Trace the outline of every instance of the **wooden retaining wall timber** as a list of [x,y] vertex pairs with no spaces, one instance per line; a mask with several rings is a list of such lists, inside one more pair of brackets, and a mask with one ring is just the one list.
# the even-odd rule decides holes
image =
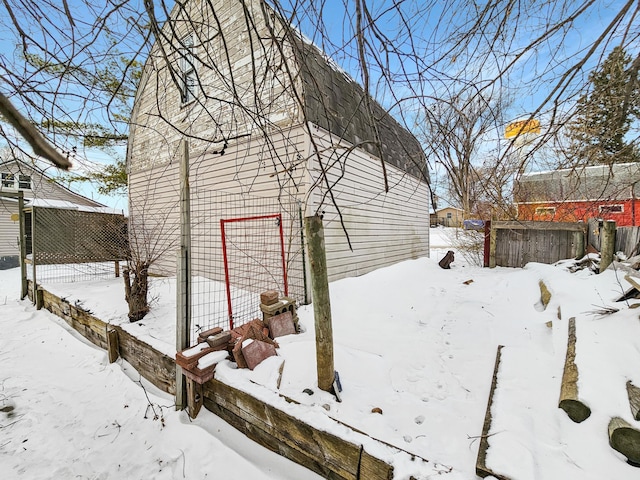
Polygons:
[[[330,480],[393,480],[393,467],[366,452],[362,445],[350,442],[327,432],[318,430],[275,407],[264,403],[249,394],[213,379],[203,385],[204,407],[259,444],[313,471]],[[109,331],[116,331],[119,355],[139,371],[141,375],[163,391],[175,396],[175,360],[125,331],[119,326],[106,323],[80,307],[72,304],[39,287],[44,308],[61,318],[93,344],[106,350],[109,345]],[[29,285],[29,297],[33,302],[31,285]]]
[[[99,319],[81,307],[69,303],[65,300],[45,290],[40,288],[42,297],[43,307],[61,318],[74,329],[93,344],[106,350],[108,349],[108,330],[115,330],[117,334],[117,341],[119,348],[119,355],[128,362],[144,377],[157,387],[170,394],[175,395],[175,360],[171,357],[164,354],[127,332],[119,326],[109,324]],[[29,282],[29,298],[32,298],[31,280]]]
[[327,479],[353,479],[389,480],[393,478],[393,467],[370,455],[360,446],[323,431],[319,431],[271,405],[266,404],[241,391],[220,382],[214,379],[204,385],[204,406],[258,443],[318,473]]

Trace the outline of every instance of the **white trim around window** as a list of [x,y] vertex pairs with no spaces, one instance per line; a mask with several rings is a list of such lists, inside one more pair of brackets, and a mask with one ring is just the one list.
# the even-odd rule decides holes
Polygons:
[[624,213],[624,205],[620,204],[612,204],[614,205],[608,204],[610,205],[600,205],[599,208],[599,213],[602,214],[609,214]]
[[556,211],[556,207],[537,207],[535,211],[535,214],[539,216],[551,216],[555,215]]
[[181,89],[181,101],[182,105],[189,103],[195,99],[196,85],[196,75],[197,75],[195,66],[194,43],[192,35],[188,35],[181,40],[180,57]]
[[0,187],[4,189],[17,190],[32,190],[32,181],[31,176],[22,174],[17,174],[9,172],[0,172]]

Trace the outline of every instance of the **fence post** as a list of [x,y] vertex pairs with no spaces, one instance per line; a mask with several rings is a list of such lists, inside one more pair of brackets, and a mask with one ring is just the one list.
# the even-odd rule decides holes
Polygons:
[[490,227],[489,238],[489,268],[496,268],[496,260],[497,238],[497,229],[493,223]]
[[36,273],[37,269],[36,258],[36,240],[37,236],[36,231],[36,207],[32,205],[31,212],[31,241],[32,263],[32,286],[33,304],[36,305],[37,301],[37,278]]
[[302,256],[303,285],[304,289],[304,304],[307,305],[309,304],[307,279],[306,264],[305,244],[304,239],[304,228],[303,221],[302,202],[298,199],[298,213],[299,217],[300,237]]
[[608,220],[603,222],[603,226],[601,232],[601,256],[599,272],[603,272],[612,262],[615,249],[616,223],[615,221]]
[[484,240],[483,247],[484,245],[483,254],[483,267],[490,267],[491,243],[491,220],[486,220],[484,227]]
[[586,238],[585,238],[588,234],[588,232],[584,230],[580,230],[574,233],[575,254],[576,252],[575,258],[579,259],[585,256],[586,250],[585,248]]
[[[191,270],[190,255],[191,243],[190,218],[189,158],[189,146],[187,141],[183,140],[181,146],[180,181],[180,226],[181,240],[177,261],[176,287],[177,295],[176,350],[181,351],[190,346],[191,300],[190,286],[191,282]],[[181,367],[176,364],[176,410],[185,409],[187,396],[186,383]]]
[[21,276],[21,289],[20,300],[24,299],[28,293],[28,286],[26,264],[26,247],[25,228],[24,201],[24,192],[19,190],[18,195],[19,232],[20,266]]
[[330,392],[332,388],[335,376],[333,349],[333,343],[330,300],[328,282],[324,236],[322,217],[316,215],[305,219],[305,228],[308,246],[311,274],[312,300],[314,313],[316,340],[316,351],[318,386],[322,390]]

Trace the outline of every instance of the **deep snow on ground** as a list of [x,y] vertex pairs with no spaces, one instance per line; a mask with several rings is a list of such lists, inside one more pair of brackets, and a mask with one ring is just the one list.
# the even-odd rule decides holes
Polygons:
[[[304,333],[280,338],[279,359],[269,359],[251,373],[226,360],[218,365],[216,377],[317,426],[364,445],[367,450],[395,464],[397,477],[475,479],[475,464],[497,347],[504,344],[502,366],[499,372],[487,464],[497,472],[518,479],[636,479],[640,473],[607,445],[607,426],[610,416],[620,416],[633,424],[625,391],[627,379],[640,386],[640,325],[633,301],[613,302],[629,286],[622,273],[611,269],[597,276],[585,270],[573,274],[558,266],[530,264],[523,269],[484,269],[470,264],[467,257],[458,253],[450,271],[439,268],[437,262],[449,249],[456,251],[462,234],[452,229],[431,229],[431,257],[412,260],[359,277],[330,284],[336,366],[343,386],[342,403],[316,388],[313,312],[311,305],[298,309]],[[138,374],[122,360],[109,366],[104,352],[88,344],[57,318],[18,299],[18,270],[0,272],[0,478],[220,478],[233,474],[237,478],[319,478],[311,473],[254,444],[204,409],[195,421],[172,409],[173,398],[140,381]],[[72,284],[45,284],[45,288],[83,306],[107,322],[118,323],[166,353],[175,354],[175,286],[172,279],[154,279],[152,295],[158,299],[148,317],[136,324],[128,324],[120,279]],[[581,394],[594,411],[587,421],[576,425],[557,406],[565,354],[567,320],[576,317]],[[553,295],[546,310],[540,302],[539,280],[543,280]],[[281,389],[276,390],[273,373],[284,359]],[[619,308],[616,314],[598,315],[605,307]],[[288,404],[281,396],[293,398],[302,405]],[[344,423],[367,434],[351,433]],[[406,451],[417,456],[412,463]]]

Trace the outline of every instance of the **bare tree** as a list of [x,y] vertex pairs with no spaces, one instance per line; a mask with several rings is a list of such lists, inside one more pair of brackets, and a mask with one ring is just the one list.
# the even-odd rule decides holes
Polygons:
[[[201,115],[217,128],[215,135],[203,137],[178,115],[163,115],[160,108],[157,116],[181,137],[209,144],[209,153],[224,153],[230,144],[249,133],[238,129],[239,119],[266,138],[283,131],[271,114],[274,103],[291,101],[295,107],[312,100],[300,97],[299,79],[286,62],[291,55],[307,57],[313,44],[363,86],[359,107],[367,117],[368,138],[360,142],[340,135],[332,146],[313,145],[320,175],[316,185],[323,188],[323,202],[334,206],[343,222],[339,199],[334,194],[334,187],[342,178],[328,175],[331,166],[345,171],[352,157],[345,153],[344,139],[381,159],[380,185],[390,188],[386,165],[394,159],[381,148],[390,117],[416,133],[426,116],[425,154],[445,167],[455,197],[468,212],[477,198],[491,198],[489,188],[480,194],[475,191],[485,178],[507,178],[514,169],[512,148],[481,146],[479,142],[497,142],[507,113],[496,102],[496,97],[519,99],[511,108],[513,117],[527,111],[546,125],[537,142],[542,146],[557,137],[587,80],[587,73],[603,61],[615,43],[631,54],[630,70],[640,68],[638,49],[640,3],[626,0],[611,8],[595,0],[528,2],[502,0],[480,3],[466,0],[377,2],[370,0],[327,2],[320,0],[241,0],[249,40],[259,53],[248,61],[254,79],[249,89],[240,89],[228,56],[236,39],[220,28],[226,18],[223,5],[216,2],[168,2],[164,0],[137,2],[106,1],[99,6],[88,0],[74,2],[6,0],[0,5],[0,30],[16,51],[0,53],[1,92],[36,131],[70,162],[83,163],[88,155],[83,149],[101,140],[123,141],[130,132],[128,122],[140,65],[163,70],[186,99],[196,91],[193,100],[202,106]],[[37,154],[33,142],[5,112],[0,128],[0,138],[13,148]],[[264,146],[283,183],[293,184],[297,161],[276,156],[274,144]],[[223,94],[210,91],[200,71],[216,72],[226,85]],[[214,43],[219,46],[214,56],[199,54],[192,46]],[[331,124],[325,99],[319,97],[317,112],[323,112],[327,127]],[[328,149],[334,150],[328,165],[318,152]],[[424,156],[415,155],[416,168],[424,172]],[[157,228],[151,224],[133,226],[146,233]],[[537,150],[534,146],[520,162],[524,165]],[[207,12],[206,22],[193,12],[197,8]],[[282,82],[296,86],[292,89],[273,89]],[[141,254],[142,266],[156,255]],[[187,30],[195,34],[188,41]],[[158,94],[158,106],[165,100]]]
[[[638,69],[638,3],[634,0],[618,2],[616,10],[597,1],[525,2],[502,0],[479,5],[463,0],[445,2],[397,2],[390,5],[379,5],[363,0],[333,4],[321,1],[273,1],[268,3],[285,19],[295,25],[357,79],[396,116],[411,126],[415,123],[415,101],[430,104],[443,85],[454,82],[475,86],[480,89],[507,89],[524,98],[538,94],[527,110],[534,115],[545,115],[550,136],[566,101],[572,102],[586,80],[586,72],[602,61],[613,39],[634,57],[630,68]],[[115,100],[127,90],[134,62],[144,60],[170,14],[170,4],[163,1],[136,3],[107,2],[102,8],[88,1],[75,2],[72,10],[66,2],[8,0],[2,4],[1,29],[17,48],[15,54],[0,53],[0,68],[3,74],[3,90],[15,106],[63,153],[73,154],[74,141],[69,140],[61,125],[101,124],[124,135],[127,127],[119,123],[122,105]],[[602,17],[597,29],[581,32],[581,24],[592,23],[598,15]],[[19,145],[11,129],[5,126],[2,135],[5,141]],[[582,38],[581,44],[574,41],[579,33]],[[106,65],[110,74],[105,76]]]
[[494,165],[495,168],[489,169],[487,164],[482,164],[482,159],[493,155],[496,134],[504,123],[502,118],[506,107],[505,101],[500,100],[485,99],[483,95],[472,92],[466,92],[433,103],[425,111],[423,140],[428,154],[429,161],[442,166],[447,173],[449,197],[454,206],[461,208],[467,216],[474,212],[484,190],[495,192],[491,179],[500,165]]

